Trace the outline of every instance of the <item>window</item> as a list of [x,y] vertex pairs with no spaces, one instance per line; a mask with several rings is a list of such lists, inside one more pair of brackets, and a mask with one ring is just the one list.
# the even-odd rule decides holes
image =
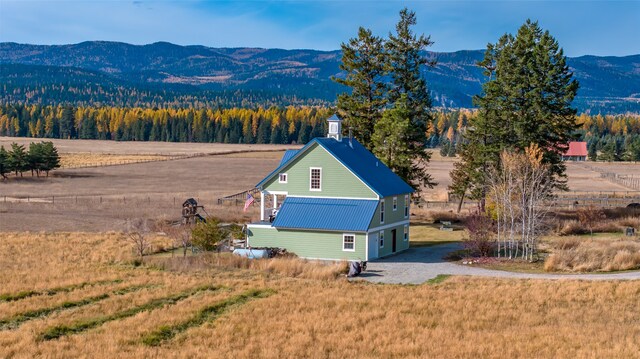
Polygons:
[[331,123],[330,124],[330,128],[329,132],[333,134],[336,134],[338,131],[338,124],[334,122],[333,122]]
[[355,251],[355,235],[353,234],[343,234],[343,251]]
[[285,183],[285,184],[287,183],[287,179],[288,179],[287,173],[280,173],[279,176],[279,183]]
[[407,218],[409,217],[409,195],[405,195],[404,198],[404,217]]
[[320,168],[310,168],[310,190],[313,191],[321,191],[321,177],[322,169]]
[[379,234],[379,244],[381,248],[384,247],[384,231],[380,231]]
[[396,211],[397,209],[397,197],[393,197],[393,211]]
[[380,202],[380,223],[383,224],[384,222],[384,213],[385,205],[384,207],[385,202],[386,201],[382,200]]
[[404,241],[408,241],[408,225],[404,225]]

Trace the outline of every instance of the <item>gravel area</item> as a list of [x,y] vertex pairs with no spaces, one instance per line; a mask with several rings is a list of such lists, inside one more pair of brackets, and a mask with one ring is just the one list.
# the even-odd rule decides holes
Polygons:
[[494,270],[456,264],[442,259],[446,254],[462,248],[460,243],[450,243],[427,247],[415,247],[401,253],[381,259],[368,262],[366,271],[361,274],[358,278],[376,283],[401,284],[420,284],[441,274],[467,276],[532,279],[609,280],[640,280],[640,271],[605,274],[549,274],[523,273]]

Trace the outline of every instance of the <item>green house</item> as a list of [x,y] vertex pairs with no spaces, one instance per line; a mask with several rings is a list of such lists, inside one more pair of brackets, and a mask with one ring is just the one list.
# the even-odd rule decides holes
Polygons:
[[329,129],[327,138],[315,138],[300,150],[287,151],[277,168],[256,185],[260,192],[260,221],[247,225],[247,243],[249,247],[279,247],[305,258],[329,260],[361,260],[366,261],[390,255],[409,248],[409,229],[410,199],[413,189],[356,140],[341,136],[341,120],[335,115],[328,119]]

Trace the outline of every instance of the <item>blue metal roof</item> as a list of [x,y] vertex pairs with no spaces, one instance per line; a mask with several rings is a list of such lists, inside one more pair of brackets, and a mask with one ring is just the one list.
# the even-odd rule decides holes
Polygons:
[[306,144],[302,149],[298,150],[294,153],[293,150],[286,151],[278,167],[255,186],[259,188],[294,159],[302,155],[316,143],[324,148],[376,193],[381,197],[384,197],[415,192],[413,188],[397,175],[355,139],[343,138],[341,142],[333,138],[328,138],[316,137]]
[[360,200],[321,198],[287,197],[284,201],[273,223],[273,227],[279,228],[290,229],[322,230],[333,231],[347,231],[362,232],[367,231],[378,204],[378,200]]
[[332,138],[316,138],[315,140],[381,197],[385,197],[389,196],[414,192],[413,188],[397,175],[355,139],[350,140],[344,137],[342,141],[338,141]]
[[285,163],[299,152],[299,150],[286,150],[282,158],[278,168],[282,167]]

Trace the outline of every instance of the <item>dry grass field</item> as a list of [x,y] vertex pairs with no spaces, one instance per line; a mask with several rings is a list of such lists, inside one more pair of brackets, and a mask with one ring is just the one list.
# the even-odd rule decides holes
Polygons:
[[98,166],[115,165],[157,161],[168,160],[176,157],[171,156],[149,155],[120,155],[97,153],[64,153],[60,155],[60,164],[61,168],[77,168],[93,166]]
[[[467,358],[639,357],[640,343],[639,281],[600,282],[487,279],[451,277],[417,286],[378,285],[362,282],[350,282],[337,274],[345,265],[327,266],[292,259],[253,262],[223,255],[176,257],[168,255],[148,256],[144,265],[136,266],[131,245],[120,232],[127,218],[178,219],[182,200],[195,196],[210,214],[227,220],[244,221],[257,218],[257,206],[245,213],[237,206],[217,205],[216,198],[249,189],[278,164],[284,147],[201,144],[132,143],[55,140],[62,154],[71,157],[89,153],[100,158],[115,156],[216,154],[185,159],[100,167],[57,170],[49,179],[27,177],[0,182],[0,333],[0,358],[69,357],[113,358],[184,357],[231,358]],[[449,212],[416,211],[415,238],[437,237],[436,243],[461,239],[462,231],[442,233],[431,221],[452,216]],[[432,172],[443,192],[453,160],[434,156]],[[167,248],[170,244],[166,237],[155,236],[153,249]],[[584,171],[583,187],[593,182]],[[14,139],[0,138],[0,144],[10,143]]]
[[200,143],[146,142],[127,141],[79,140],[49,139],[0,136],[0,146],[8,148],[13,142],[27,146],[32,142],[49,141],[53,142],[60,154],[69,153],[95,153],[119,155],[172,155],[217,154],[235,152],[242,152],[266,150],[283,150],[288,149],[299,148],[302,146],[288,145],[261,145],[257,144],[247,145],[242,144]]
[[[443,282],[416,286],[378,285],[340,280],[294,278],[261,270],[232,269],[213,266],[183,266],[171,271],[158,266],[131,266],[132,252],[120,234],[59,233],[55,234],[4,233],[0,242],[0,282],[0,358],[46,357],[57,358],[80,357],[105,358],[119,357],[304,358],[405,358],[520,357],[525,358],[592,357],[635,358],[640,348],[640,313],[637,309],[640,282],[601,282],[477,279],[458,277],[446,278]],[[34,291],[23,298],[6,301],[7,295],[25,292]]]

